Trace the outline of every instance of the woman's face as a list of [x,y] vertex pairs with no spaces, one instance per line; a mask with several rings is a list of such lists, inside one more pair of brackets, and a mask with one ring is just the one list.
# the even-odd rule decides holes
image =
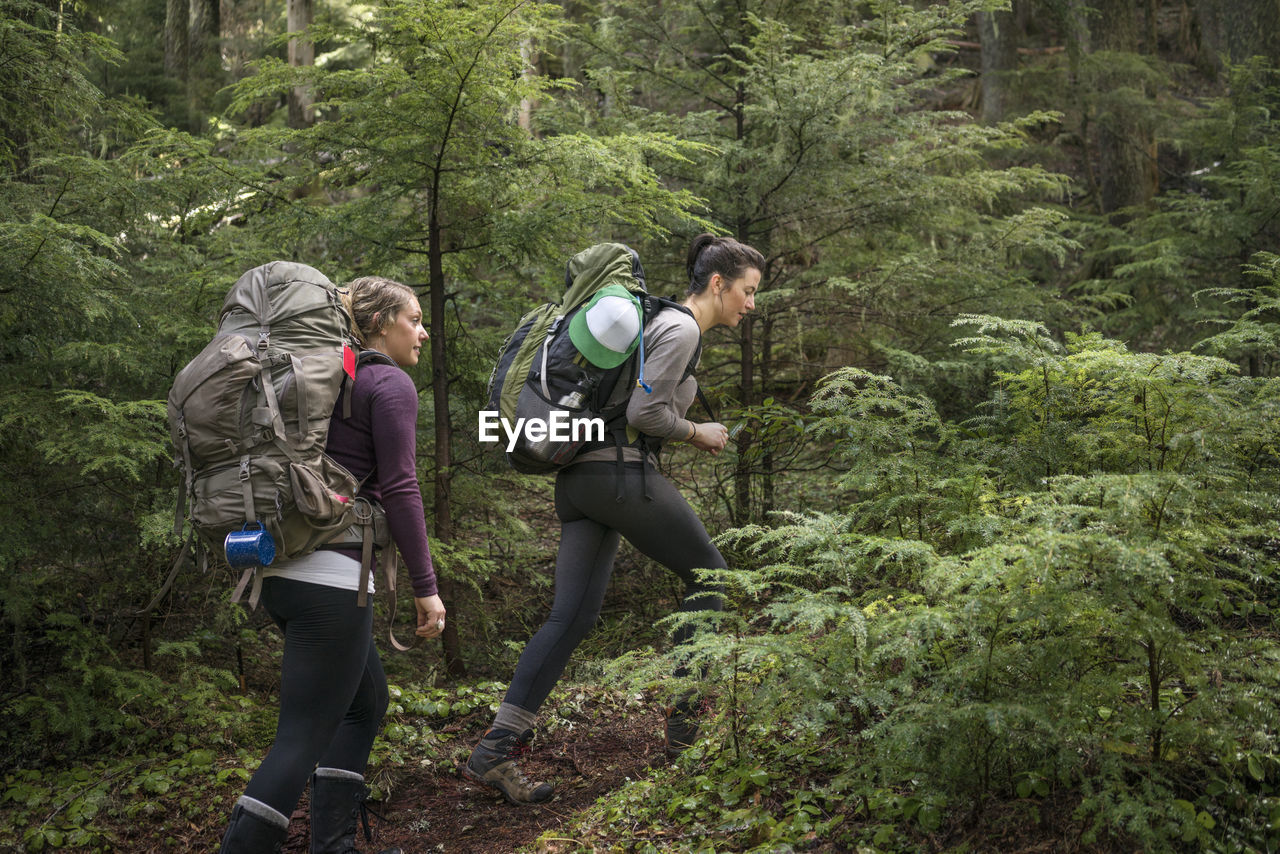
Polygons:
[[430,337],[422,324],[423,312],[417,299],[410,299],[401,308],[392,324],[381,332],[374,344],[375,348],[387,355],[402,367],[410,367],[418,363],[422,344]]
[[717,323],[733,327],[738,326],[744,316],[755,309],[754,297],[761,280],[761,270],[749,267],[742,275],[732,280],[725,280],[718,274],[713,274],[709,286],[713,293],[718,311]]

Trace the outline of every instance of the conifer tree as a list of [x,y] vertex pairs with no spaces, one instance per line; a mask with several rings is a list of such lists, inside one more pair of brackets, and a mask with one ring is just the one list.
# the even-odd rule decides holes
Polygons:
[[[942,357],[951,339],[945,324],[929,319],[959,305],[985,305],[991,310],[1036,300],[1009,271],[1018,253],[1037,246],[1058,253],[1053,234],[1058,216],[1023,210],[1023,200],[1054,192],[1063,182],[1037,168],[993,169],[983,158],[992,151],[1010,152],[1021,145],[1022,129],[1010,124],[981,129],[961,114],[925,109],[928,94],[955,77],[934,61],[974,12],[992,4],[954,1],[918,9],[914,3],[878,2],[857,6],[784,0],[664,4],[661,17],[639,7],[620,5],[586,36],[595,52],[585,63],[587,79],[606,97],[612,127],[677,127],[681,136],[708,144],[709,154],[672,170],[670,179],[707,200],[710,218],[727,233],[764,251],[768,265],[755,319],[743,322],[734,356],[704,359],[707,373],[726,385],[748,427],[738,433],[731,516],[743,524],[774,508],[775,461],[768,459],[782,437],[762,441],[773,399],[803,400],[826,366],[912,364]],[[679,286],[684,274],[667,268],[668,281]]]
[[[665,223],[683,218],[691,197],[661,187],[653,163],[684,158],[688,147],[663,133],[621,133],[595,136],[521,127],[522,105],[553,98],[564,83],[528,73],[528,45],[555,37],[559,27],[555,6],[523,0],[491,0],[462,6],[433,0],[395,0],[352,29],[319,33],[330,39],[367,47],[373,60],[359,71],[293,67],[271,58],[237,87],[233,111],[298,85],[315,92],[316,127],[287,130],[265,128],[243,134],[244,146],[290,152],[279,193],[299,200],[260,218],[263,226],[287,235],[300,252],[324,252],[338,269],[372,271],[400,277],[423,294],[431,338],[432,512],[435,539],[446,548],[455,538],[455,430],[474,430],[474,409],[460,408],[454,396],[459,328],[449,318],[461,300],[488,304],[513,294],[530,304],[542,287],[524,279],[530,264],[550,259],[560,268],[568,247],[588,245],[594,239],[660,232]],[[450,669],[463,667],[453,632],[447,630]],[[447,598],[452,583],[446,562],[443,589]]]
[[[106,97],[90,80],[90,69],[121,60],[108,40],[82,31],[71,9],[60,14],[41,3],[7,0],[0,4],[0,332],[0,489],[5,494],[6,522],[0,524],[0,566],[5,644],[0,666],[10,677],[0,715],[7,756],[30,756],[57,743],[81,749],[130,730],[125,698],[138,694],[141,677],[131,672],[125,637],[137,629],[132,608],[153,586],[171,546],[157,524],[157,502],[172,496],[163,402],[173,365],[167,343],[165,290],[138,273],[131,251],[158,227],[141,207],[135,175],[120,155],[154,125],[134,102]],[[23,740],[18,721],[36,722],[36,735]]]

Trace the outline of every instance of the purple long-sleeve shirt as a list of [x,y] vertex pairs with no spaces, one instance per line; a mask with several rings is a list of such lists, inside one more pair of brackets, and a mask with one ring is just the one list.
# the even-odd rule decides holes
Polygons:
[[[352,397],[351,418],[342,419],[343,402],[340,395],[329,429],[327,453],[359,480],[367,477],[361,488],[361,494],[377,500],[386,512],[391,535],[400,552],[411,580],[414,597],[436,595],[438,588],[427,537],[422,499],[416,474],[416,434],[418,395],[411,378],[399,367],[371,362],[359,367]],[[359,550],[339,550],[359,560]]]

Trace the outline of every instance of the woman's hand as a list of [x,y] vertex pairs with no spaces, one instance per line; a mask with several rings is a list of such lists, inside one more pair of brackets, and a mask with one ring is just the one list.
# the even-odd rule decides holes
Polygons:
[[725,446],[728,440],[728,430],[724,425],[717,422],[706,422],[704,423],[694,423],[694,435],[689,439],[689,443],[701,450],[708,451],[716,456]]
[[420,637],[433,638],[440,636],[444,630],[446,610],[438,594],[425,597],[415,597],[415,604],[417,612],[417,627],[415,634]]

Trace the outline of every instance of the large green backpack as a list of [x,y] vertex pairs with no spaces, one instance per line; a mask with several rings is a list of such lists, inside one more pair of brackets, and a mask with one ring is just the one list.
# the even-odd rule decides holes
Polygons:
[[[487,415],[499,417],[509,424],[532,421],[567,424],[561,437],[548,434],[535,438],[520,432],[505,450],[506,462],[522,473],[553,472],[571,462],[583,449],[611,444],[632,444],[644,438],[626,424],[625,415],[630,395],[637,386],[649,390],[644,380],[643,328],[662,310],[689,311],[674,300],[648,294],[639,254],[623,243],[599,243],[578,253],[567,262],[564,294],[559,301],[543,304],[525,315],[505,343],[490,378]],[[633,352],[621,363],[605,369],[593,364],[572,341],[573,319],[606,289],[633,297],[640,319]],[[597,421],[607,438],[602,442],[587,426]],[[686,368],[685,378],[694,372],[702,344]],[[649,448],[660,447],[660,441],[650,440]]]
[[[340,299],[340,290],[320,272],[304,264],[276,260],[241,275],[225,299],[216,337],[178,373],[168,397],[168,419],[189,507],[187,517],[208,551],[221,556],[227,534],[260,526],[272,535],[276,555],[292,559],[306,554],[353,524],[358,481],[325,453],[330,418],[343,385],[355,376],[350,315]],[[254,573],[252,567],[244,571],[232,600],[238,601]],[[181,532],[181,502],[175,528]]]

